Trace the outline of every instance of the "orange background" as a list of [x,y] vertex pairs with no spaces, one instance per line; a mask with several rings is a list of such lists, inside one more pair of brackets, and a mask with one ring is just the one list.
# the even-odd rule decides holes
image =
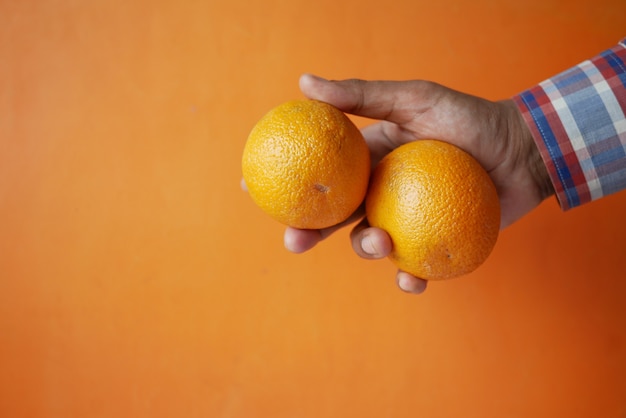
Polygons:
[[219,1],[147,1],[1,0],[0,5],[0,416],[5,417],[508,417],[624,417],[626,413],[626,263],[624,252],[626,197],[624,192],[562,214],[553,198],[502,234],[494,253],[483,267],[466,278],[434,284],[419,298],[397,290],[390,261],[364,261],[352,253],[345,230],[305,255],[291,255],[282,247],[282,227],[261,213],[239,188],[241,152],[248,132],[261,115],[278,103],[301,96],[296,81],[303,71],[334,78],[400,79],[425,78],[492,99],[508,97],[615,44],[625,33],[626,4],[623,0],[329,1],[241,0]]

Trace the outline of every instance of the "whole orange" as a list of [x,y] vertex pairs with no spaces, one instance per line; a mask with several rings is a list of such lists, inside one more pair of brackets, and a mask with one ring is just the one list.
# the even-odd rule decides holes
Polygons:
[[360,131],[345,114],[330,104],[313,100],[294,100],[280,105],[268,112],[253,128],[244,147],[242,162],[243,177],[252,199],[262,210],[281,223],[301,229],[319,229],[337,224],[347,219],[363,202],[367,189],[371,167],[369,149]]
[[472,272],[486,260],[495,245],[499,233],[500,219],[500,203],[495,187],[487,173],[473,157],[459,148],[444,142],[433,140],[419,140],[400,146],[384,157],[374,170],[366,200],[366,213],[369,224],[389,232],[393,245],[390,258],[400,269],[427,280],[452,278]]

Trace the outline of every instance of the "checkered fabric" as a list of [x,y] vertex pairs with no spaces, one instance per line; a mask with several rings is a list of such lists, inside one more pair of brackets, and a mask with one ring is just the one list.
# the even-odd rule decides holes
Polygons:
[[567,210],[626,188],[626,38],[616,46],[513,97],[532,133],[547,168],[562,209]]

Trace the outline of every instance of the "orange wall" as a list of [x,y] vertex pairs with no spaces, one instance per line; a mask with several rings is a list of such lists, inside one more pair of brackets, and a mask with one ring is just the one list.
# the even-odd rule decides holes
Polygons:
[[494,99],[507,97],[612,45],[626,35],[624,0],[588,0],[310,1],[263,0],[147,1],[0,0],[0,417],[277,417],[622,417],[626,412],[626,259],[624,255],[626,192],[563,214],[553,199],[503,233],[489,262],[471,276],[433,285],[419,298],[401,293],[395,286],[391,262],[361,260],[352,253],[344,230],[305,255],[290,255],[282,246],[282,228],[259,211],[239,188],[241,150],[250,129],[262,114],[281,101],[299,97],[298,74],[311,71],[330,78],[431,79],[461,90]]

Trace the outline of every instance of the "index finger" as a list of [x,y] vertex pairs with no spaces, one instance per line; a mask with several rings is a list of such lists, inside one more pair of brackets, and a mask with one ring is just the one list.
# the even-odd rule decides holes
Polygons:
[[369,118],[388,121],[398,124],[406,123],[412,120],[416,114],[422,113],[428,110],[437,99],[432,94],[431,83],[420,80],[402,81],[366,81],[358,79],[331,81],[309,74],[305,74],[300,77],[299,85],[301,90],[307,97],[329,103],[345,112]]

